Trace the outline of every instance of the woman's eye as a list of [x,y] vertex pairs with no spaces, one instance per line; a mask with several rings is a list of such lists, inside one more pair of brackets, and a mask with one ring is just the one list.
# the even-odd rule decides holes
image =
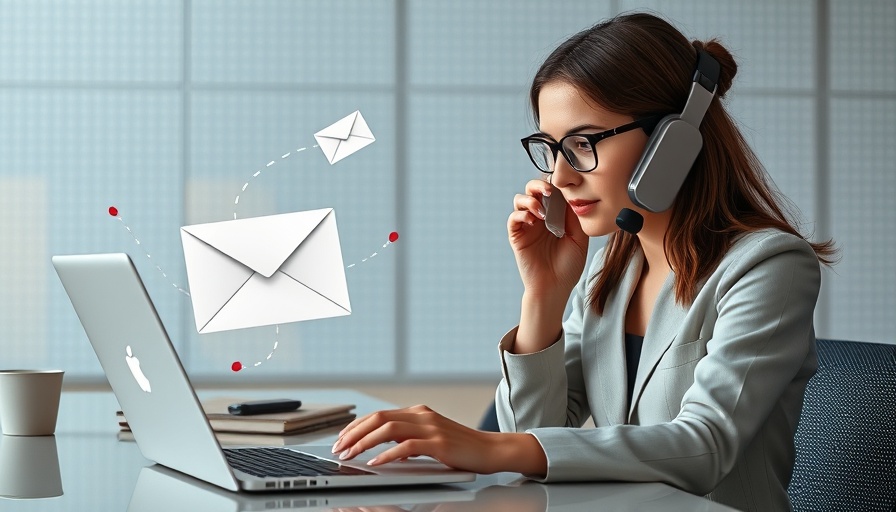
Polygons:
[[575,146],[577,151],[586,152],[590,152],[592,151],[592,147],[591,143],[586,140],[579,140],[581,141],[577,141]]

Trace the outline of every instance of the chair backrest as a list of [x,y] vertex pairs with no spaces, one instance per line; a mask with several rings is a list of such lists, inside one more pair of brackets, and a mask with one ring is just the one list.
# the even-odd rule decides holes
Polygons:
[[477,428],[482,431],[493,432],[500,432],[500,428],[498,424],[495,401],[493,400],[485,410]]
[[896,345],[818,339],[817,343],[819,363],[818,371],[808,383],[800,420],[795,438],[796,458],[792,479],[788,491],[795,511],[839,511],[843,510],[882,511],[896,511]]

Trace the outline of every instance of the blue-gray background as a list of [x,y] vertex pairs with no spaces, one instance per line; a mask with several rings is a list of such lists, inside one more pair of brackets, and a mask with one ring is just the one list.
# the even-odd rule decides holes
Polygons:
[[[726,101],[778,185],[803,212],[803,228],[817,239],[834,236],[844,259],[825,279],[815,319],[819,336],[893,343],[896,330],[896,210],[891,203],[896,194],[896,4],[889,1],[605,1],[225,0],[0,0],[0,367],[62,367],[73,381],[101,382],[101,370],[49,261],[53,253],[130,252],[194,381],[236,384],[249,381],[493,381],[498,374],[495,343],[517,321],[521,287],[504,229],[513,196],[535,174],[517,140],[533,131],[526,101],[528,83],[541,60],[565,37],[617,12],[647,9],[663,14],[693,39],[718,36],[738,58],[740,71]],[[230,363],[264,360],[276,340],[273,327],[198,336],[189,299],[174,289],[187,283],[178,227],[189,224],[301,210],[335,207],[345,262],[353,310],[352,316],[280,326],[278,352],[261,367],[234,375]],[[378,141],[331,167],[314,144],[313,133],[360,108]],[[401,233],[398,243],[382,249],[391,230]],[[120,210],[120,221],[106,212],[113,204]]]

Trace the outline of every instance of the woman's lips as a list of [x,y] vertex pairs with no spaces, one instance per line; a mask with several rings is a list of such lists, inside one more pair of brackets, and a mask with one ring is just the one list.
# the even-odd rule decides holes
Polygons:
[[576,215],[579,216],[585,215],[592,211],[594,207],[600,200],[584,201],[586,200],[574,200],[567,202]]

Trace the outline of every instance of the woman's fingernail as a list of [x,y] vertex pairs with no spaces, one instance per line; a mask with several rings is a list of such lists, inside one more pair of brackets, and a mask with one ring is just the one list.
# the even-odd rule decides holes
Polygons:
[[539,216],[543,219],[545,218],[546,214],[546,213],[543,207],[539,207],[538,211],[537,212]]
[[342,442],[340,441],[342,440],[337,440],[335,444],[333,445],[331,454],[332,453],[336,453],[340,450]]
[[348,458],[351,450],[345,450],[340,454],[338,458],[341,460],[344,460]]
[[366,464],[371,466],[376,464],[377,462],[377,458],[375,457],[371,459]]
[[551,195],[551,191],[550,189],[546,189],[543,193],[543,196],[549,197]]

